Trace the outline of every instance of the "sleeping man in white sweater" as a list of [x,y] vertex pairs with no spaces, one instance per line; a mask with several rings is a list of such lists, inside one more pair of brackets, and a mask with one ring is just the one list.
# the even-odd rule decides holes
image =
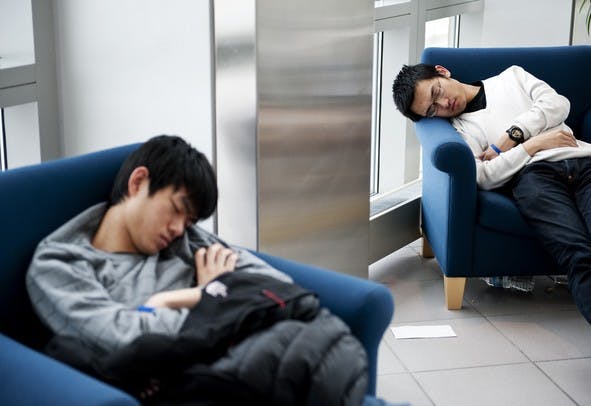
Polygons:
[[412,66],[404,66],[394,81],[393,90],[395,104],[402,114],[414,121],[427,117],[449,118],[451,123],[462,136],[473,152],[476,164],[476,176],[478,187],[488,190],[505,186],[511,190],[519,210],[556,263],[568,276],[571,292],[577,305],[587,321],[591,323],[591,214],[591,145],[577,139],[570,128],[564,122],[569,113],[570,102],[547,84],[517,66],[510,67],[496,76],[471,84],[462,83],[452,78],[450,71],[441,66],[420,64]]

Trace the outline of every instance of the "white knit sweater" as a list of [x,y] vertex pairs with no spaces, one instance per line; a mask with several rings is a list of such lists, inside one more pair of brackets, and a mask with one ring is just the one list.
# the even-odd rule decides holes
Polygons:
[[526,165],[532,162],[544,160],[552,161],[591,156],[591,144],[578,140],[579,147],[564,147],[541,151],[530,157],[521,144],[489,161],[482,161],[478,158],[490,145],[496,142],[510,126],[516,125],[524,131],[525,138],[534,137],[556,128],[563,128],[572,132],[564,122],[570,110],[570,103],[565,97],[560,95],[547,84],[517,66],[512,66],[498,75],[483,81],[487,104],[485,109],[463,114],[451,120],[452,125],[457,129],[472,150],[476,161],[477,183],[480,188],[487,190],[501,186]]

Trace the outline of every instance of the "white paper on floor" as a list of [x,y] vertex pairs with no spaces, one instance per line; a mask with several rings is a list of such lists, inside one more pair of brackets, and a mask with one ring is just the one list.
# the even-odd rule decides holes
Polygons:
[[440,325],[436,326],[408,326],[390,327],[396,339],[405,339],[428,338],[438,338],[455,337],[457,336],[450,325]]

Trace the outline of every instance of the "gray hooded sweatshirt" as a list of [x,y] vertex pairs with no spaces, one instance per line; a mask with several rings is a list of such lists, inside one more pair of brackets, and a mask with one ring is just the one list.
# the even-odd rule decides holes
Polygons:
[[[157,308],[152,311],[143,311],[140,306],[154,293],[196,286],[194,254],[197,249],[218,242],[225,246],[229,246],[212,234],[195,225],[191,227],[165,250],[150,256],[126,253],[110,253],[94,248],[91,243],[93,237],[107,208],[107,203],[101,203],[88,209],[69,221],[40,242],[35,252],[26,277],[27,289],[34,308],[42,321],[57,335],[66,335],[80,338],[83,343],[96,350],[108,352],[126,345],[144,333],[156,333],[168,335],[177,335],[188,313],[188,309]],[[235,269],[268,274],[284,281],[291,281],[290,277],[267,264],[246,250],[235,247],[231,247],[239,256]]]

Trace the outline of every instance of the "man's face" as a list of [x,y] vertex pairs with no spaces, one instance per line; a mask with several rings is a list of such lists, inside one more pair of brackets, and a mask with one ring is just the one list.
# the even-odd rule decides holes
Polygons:
[[415,87],[414,94],[414,99],[410,109],[415,113],[424,117],[442,117],[447,118],[457,116],[463,112],[466,107],[467,101],[467,97],[461,83],[453,79],[442,76],[435,78],[418,81]]
[[194,223],[194,215],[191,211],[188,197],[185,188],[180,188],[175,191],[173,185],[162,189],[149,196],[149,179],[145,179],[136,194],[127,197],[125,216],[126,229],[130,243],[134,248],[136,252],[151,255],[163,250],[175,239],[181,236],[187,228]]

